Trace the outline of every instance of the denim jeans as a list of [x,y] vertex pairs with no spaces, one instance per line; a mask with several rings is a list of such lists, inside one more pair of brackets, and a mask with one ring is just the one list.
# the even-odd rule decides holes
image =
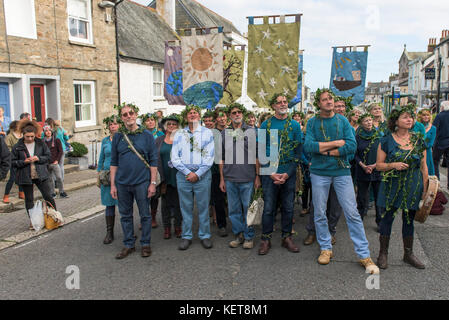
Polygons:
[[229,218],[231,222],[232,226],[232,231],[234,235],[239,235],[237,234],[243,233],[245,240],[252,240],[254,237],[254,229],[252,226],[248,227],[247,224],[247,213],[250,203],[254,188],[254,182],[239,183],[237,182],[226,181],[226,187],[228,202],[228,206]]
[[274,219],[277,208],[276,201],[279,193],[280,194],[281,202],[281,214],[282,238],[285,238],[291,235],[292,227],[293,210],[296,184],[296,173],[287,179],[285,183],[281,185],[275,185],[270,177],[271,176],[262,176],[262,182],[264,205],[262,220],[262,240],[268,240],[272,238]]
[[328,226],[328,221],[326,215],[327,200],[329,192],[330,185],[333,184],[338,200],[343,210],[347,223],[350,236],[353,242],[356,253],[360,259],[370,257],[370,253],[363,224],[360,216],[358,212],[357,207],[353,183],[351,176],[340,176],[336,177],[322,176],[311,174],[313,193],[312,195],[313,199],[317,240],[320,246],[321,250],[332,250],[331,237]]
[[126,185],[116,184],[118,199],[118,207],[121,218],[120,219],[122,227],[124,239],[123,241],[126,248],[134,248],[135,244],[133,213],[133,204],[135,199],[139,212],[142,230],[141,231],[141,238],[140,243],[142,246],[146,246],[150,245],[151,237],[151,217],[149,209],[149,202],[148,193],[149,181],[136,185]]
[[188,182],[185,177],[180,171],[176,174],[178,194],[180,203],[180,207],[182,215],[182,238],[191,240],[193,238],[192,225],[193,221],[194,199],[195,199],[198,212],[199,228],[198,237],[202,240],[211,238],[210,228],[209,207],[211,180],[211,173],[210,170],[204,174],[200,180],[195,183]]
[[[333,237],[336,233],[336,227],[339,220],[343,211],[339,203],[334,187],[331,185],[327,202],[326,216],[328,220],[329,230],[330,233]],[[316,234],[314,218],[314,207],[312,202],[310,206],[310,211],[308,224],[306,225],[306,229],[309,234]]]

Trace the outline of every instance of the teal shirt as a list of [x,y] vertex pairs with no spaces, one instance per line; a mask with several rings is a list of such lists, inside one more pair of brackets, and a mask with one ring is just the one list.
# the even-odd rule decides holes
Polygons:
[[[350,170],[351,166],[349,162],[354,156],[357,147],[353,129],[348,120],[343,116],[336,114],[331,118],[324,118],[314,117],[308,120],[304,148],[311,158],[310,172],[316,175],[325,176],[340,176],[351,175]],[[329,156],[320,154],[319,149],[319,142],[325,142],[334,141],[336,140],[345,140],[345,145],[338,149],[340,156],[338,157]]]
[[176,181],[176,176],[177,170],[174,168],[169,166],[169,164],[171,157],[172,144],[168,144],[163,141],[160,149],[160,153],[162,164],[165,182],[169,185],[175,187],[177,186]]
[[[287,129],[288,135],[288,140],[281,148],[282,150],[286,150],[286,152],[279,151],[280,156],[279,163],[276,173],[287,173],[290,178],[294,174],[295,174],[301,155],[303,140],[303,135],[300,124],[292,118]],[[270,131],[276,129],[278,130],[278,146],[280,143],[281,138],[287,119],[281,121],[274,116],[262,123],[260,129],[268,129],[268,123],[271,122]],[[270,137],[267,132],[266,139],[266,156],[269,157],[270,153]],[[269,166],[266,163],[263,167]]]
[[156,131],[156,129],[152,129],[154,130],[151,130],[151,132],[156,140],[157,137],[163,136],[165,134],[161,131]]

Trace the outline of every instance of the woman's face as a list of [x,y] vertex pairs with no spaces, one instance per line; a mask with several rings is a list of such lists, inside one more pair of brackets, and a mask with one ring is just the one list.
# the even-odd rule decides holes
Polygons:
[[299,114],[295,114],[293,117],[294,120],[300,123],[301,121],[301,116]]
[[109,124],[109,130],[111,134],[113,134],[117,133],[119,128],[119,124],[117,122],[113,122]]
[[176,131],[178,128],[178,122],[170,120],[168,120],[166,124],[166,133],[167,135],[172,133]]
[[357,110],[356,109],[351,117],[351,121],[355,122],[356,124],[360,116],[360,112]]
[[422,114],[421,117],[423,122],[425,123],[429,123],[430,121],[431,116],[430,115],[430,114],[426,112]]
[[35,139],[35,133],[33,132],[29,132],[25,133],[23,137],[24,137],[24,142],[27,143],[33,143]]
[[414,120],[412,117],[408,112],[405,112],[401,114],[396,122],[396,126],[401,129],[411,129],[414,124]]
[[381,106],[376,106],[371,109],[371,113],[374,117],[378,117],[382,116],[382,110]]
[[365,118],[364,118],[361,124],[362,124],[363,129],[365,129],[367,131],[371,131],[373,127],[373,119],[371,117],[367,117]]
[[152,118],[148,118],[145,122],[145,125],[147,129],[152,130],[154,129],[156,125],[156,121]]
[[248,125],[252,127],[254,127],[256,122],[256,118],[252,116],[251,115],[248,119]]
[[50,138],[52,134],[51,130],[45,130],[44,133],[45,137]]

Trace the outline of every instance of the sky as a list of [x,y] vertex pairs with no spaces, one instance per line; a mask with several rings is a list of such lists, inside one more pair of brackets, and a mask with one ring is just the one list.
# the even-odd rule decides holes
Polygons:
[[[300,32],[300,49],[304,49],[304,56],[305,84],[314,91],[318,88],[328,87],[330,78],[332,51],[332,46],[370,45],[368,56],[368,65],[366,83],[373,82],[387,81],[391,73],[398,73],[398,62],[406,44],[408,52],[427,51],[427,46],[430,38],[437,38],[437,44],[441,36],[441,31],[449,28],[449,1],[445,0],[410,1],[396,0],[279,0],[272,1],[257,0],[197,0],[198,2],[232,22],[241,33],[247,32],[247,16],[253,16],[302,13]],[[133,0],[145,5],[151,2],[147,0]]]

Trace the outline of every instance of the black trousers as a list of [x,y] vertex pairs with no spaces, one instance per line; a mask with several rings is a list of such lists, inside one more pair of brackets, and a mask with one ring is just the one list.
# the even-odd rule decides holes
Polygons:
[[45,201],[49,202],[53,206],[55,210],[57,210],[55,201],[51,194],[51,183],[53,183],[52,179],[48,179],[41,181],[38,179],[33,179],[31,185],[20,185],[23,189],[25,197],[25,205],[27,212],[34,207],[34,202],[33,185],[37,187],[41,193]]
[[[435,175],[439,178],[438,179],[440,178],[439,171],[439,165],[441,157],[444,155],[445,158],[448,158],[449,153],[449,149],[439,149],[434,147],[432,151],[434,164],[435,171]],[[449,186],[449,170],[447,170],[448,178],[447,182]]]
[[369,204],[370,195],[369,190],[372,185],[374,196],[376,216],[376,223],[379,224],[381,220],[381,216],[383,210],[376,205],[377,203],[378,194],[381,181],[357,181],[357,208],[362,219],[366,216],[368,210]]
[[180,210],[180,206],[178,193],[177,188],[167,184],[166,193],[161,195],[161,205],[162,219],[164,227],[171,227],[171,218],[174,217],[174,227],[182,227],[182,215]]
[[225,193],[222,192],[219,187],[220,181],[220,173],[216,174],[212,174],[211,190],[211,194],[212,202],[215,208],[217,223],[218,228],[226,228],[226,213],[225,209],[226,205],[225,200]]

